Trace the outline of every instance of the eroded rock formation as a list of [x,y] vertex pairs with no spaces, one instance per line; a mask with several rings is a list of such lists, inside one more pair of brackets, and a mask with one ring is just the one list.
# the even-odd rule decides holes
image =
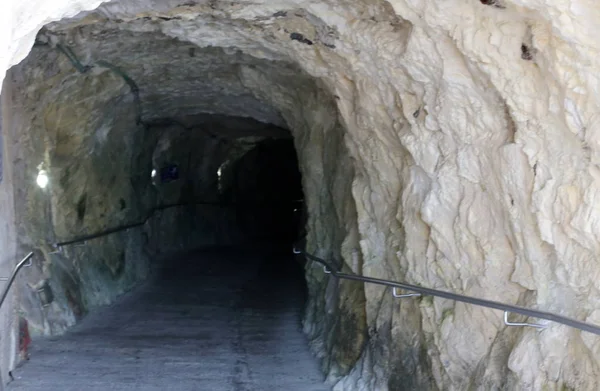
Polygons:
[[[582,1],[360,1],[196,2],[120,0],[69,19],[83,9],[95,9],[99,1],[50,2],[38,10],[15,9],[16,20],[29,18],[23,26],[15,24],[4,62],[11,65],[25,57],[40,27],[53,20],[37,37],[40,45],[9,75],[16,117],[24,119],[13,131],[20,143],[15,170],[22,185],[37,172],[27,156],[68,171],[63,193],[52,196],[52,205],[40,194],[18,193],[24,201],[16,215],[28,217],[27,232],[38,240],[27,244],[40,248],[51,239],[35,228],[37,221],[52,219],[57,234],[75,233],[83,222],[104,227],[138,216],[134,208],[151,205],[157,199],[145,199],[151,150],[132,148],[150,139],[139,120],[178,119],[203,113],[248,117],[290,129],[298,155],[308,213],[307,251],[336,259],[355,273],[396,280],[552,311],[600,324],[598,211],[595,206],[600,180],[597,158],[598,52],[594,23],[600,19],[598,6]],[[504,327],[501,312],[433,298],[397,301],[382,287],[333,280],[308,263],[306,273],[310,294],[304,326],[335,390],[464,389],[592,390],[600,387],[600,347],[597,337],[554,324],[544,332]],[[142,230],[112,239],[122,241],[106,254],[106,271],[132,276],[109,290],[113,295],[144,276],[145,265],[133,270],[113,264],[123,252],[141,259]],[[56,45],[70,48],[83,65],[95,66],[81,75]],[[120,67],[138,84],[140,108],[130,83],[105,63]],[[85,172],[88,189],[69,186],[68,178],[81,178]],[[124,164],[131,177],[107,175]],[[75,281],[79,292],[93,286]],[[122,199],[128,207],[112,214]],[[87,157],[73,162],[72,155]]]

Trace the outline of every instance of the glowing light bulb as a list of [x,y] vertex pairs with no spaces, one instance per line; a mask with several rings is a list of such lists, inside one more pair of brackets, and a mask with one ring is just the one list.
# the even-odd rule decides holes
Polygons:
[[157,174],[157,173],[156,169],[153,169],[151,173],[151,178],[155,178]]
[[44,170],[40,170],[36,179],[36,182],[39,187],[43,189],[46,188],[49,182],[49,178],[46,171]]

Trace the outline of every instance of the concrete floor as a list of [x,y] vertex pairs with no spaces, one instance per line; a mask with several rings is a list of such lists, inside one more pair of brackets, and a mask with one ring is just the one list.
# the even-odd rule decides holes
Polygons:
[[210,250],[188,256],[165,268],[155,280],[123,298],[116,304],[92,313],[66,335],[58,338],[34,340],[30,352],[31,360],[13,372],[15,380],[9,384],[8,390],[47,391],[167,390],[246,391],[280,390],[291,391],[328,391],[315,359],[310,354],[305,336],[301,333],[300,322],[304,295],[299,267],[287,256],[266,256],[230,250]]

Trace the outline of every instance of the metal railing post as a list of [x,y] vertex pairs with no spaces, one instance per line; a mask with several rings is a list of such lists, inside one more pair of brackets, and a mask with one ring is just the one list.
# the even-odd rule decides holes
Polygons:
[[526,323],[513,322],[509,322],[508,317],[509,311],[504,311],[504,316],[503,320],[505,325],[510,326],[511,326],[532,327],[540,329],[545,329],[546,325],[542,324]]
[[395,287],[392,288],[392,293],[395,298],[401,298],[414,297],[418,297],[422,295],[420,293],[416,293],[398,294],[397,292],[397,288]]
[[31,264],[31,259],[35,253],[31,252],[20,261],[14,268],[12,273],[10,277],[8,277],[8,281],[5,286],[0,297],[0,308],[4,302],[13,283],[18,273],[22,267],[30,267],[32,263]]

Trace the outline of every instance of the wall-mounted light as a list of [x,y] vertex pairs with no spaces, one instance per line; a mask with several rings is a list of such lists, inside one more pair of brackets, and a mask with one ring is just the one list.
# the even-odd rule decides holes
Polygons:
[[153,169],[151,172],[151,178],[154,179],[156,177],[157,173],[156,169]]
[[224,161],[219,167],[217,171],[218,189],[220,195],[223,191],[223,187],[222,180],[223,170],[227,168],[230,162],[229,161],[229,160]]
[[49,182],[49,178],[47,172],[43,169],[38,172],[38,175],[36,179],[36,182],[39,187],[43,189],[46,188]]

